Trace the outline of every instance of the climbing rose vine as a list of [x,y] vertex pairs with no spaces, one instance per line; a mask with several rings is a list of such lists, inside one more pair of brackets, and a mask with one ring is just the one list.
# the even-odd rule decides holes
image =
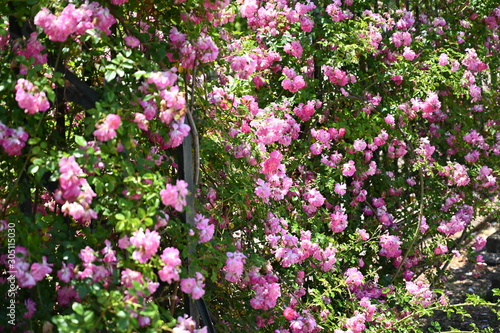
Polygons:
[[481,217],[497,217],[500,150],[498,77],[500,42],[500,7],[493,1],[434,1],[316,0],[59,1],[35,0],[21,2],[5,1],[0,4],[0,259],[1,331],[32,332],[214,332],[421,332],[421,317],[436,310],[454,311],[443,288],[447,264],[454,255],[464,255],[480,269],[484,263],[478,253],[486,241],[473,233],[472,222]]

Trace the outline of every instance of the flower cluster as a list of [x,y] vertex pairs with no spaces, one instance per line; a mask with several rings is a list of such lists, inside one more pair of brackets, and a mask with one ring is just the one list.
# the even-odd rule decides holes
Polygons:
[[70,35],[84,35],[88,30],[93,29],[101,30],[108,36],[111,32],[109,28],[116,23],[116,19],[112,16],[107,8],[101,6],[96,2],[82,4],[78,9],[74,4],[69,4],[57,15],[52,14],[49,9],[45,7],[34,17],[34,23],[42,28],[51,41],[65,42]]
[[[1,207],[8,215],[0,223],[1,241],[15,219],[34,219],[37,228],[18,228],[20,243],[33,239],[29,252],[20,246],[14,250],[16,275],[25,300],[22,316],[34,324],[51,321],[58,325],[74,325],[94,309],[101,309],[107,320],[87,323],[95,332],[117,328],[159,330],[171,316],[159,309],[166,299],[176,314],[181,290],[194,300],[205,296],[205,274],[220,285],[212,303],[228,292],[218,323],[233,331],[360,333],[364,331],[405,330],[406,319],[432,310],[439,301],[423,281],[436,279],[436,265],[451,253],[452,236],[467,231],[468,224],[498,195],[500,140],[494,72],[499,66],[500,6],[489,13],[472,13],[476,6],[460,4],[465,17],[452,17],[456,3],[449,0],[450,12],[430,13],[417,3],[408,11],[362,1],[334,0],[317,7],[313,0],[226,0],[174,1],[168,6],[124,0],[109,0],[105,6],[87,0],[46,8],[49,0],[39,0],[36,7],[23,8],[24,15],[12,16],[0,5],[0,27],[12,33],[0,35],[0,54],[10,61],[0,69],[6,83],[0,109],[14,111],[1,114],[0,137],[4,161]],[[181,169],[174,152],[194,130],[193,120],[200,129],[199,151],[202,161],[202,182],[193,185],[179,179]],[[77,97],[85,84],[101,96],[118,96],[87,112]],[[168,325],[173,332],[202,332],[186,314]],[[190,188],[197,207],[193,226],[186,226],[181,218]],[[416,230],[431,247],[424,250],[411,247]],[[96,140],[81,148],[78,140],[56,140],[93,134]],[[120,80],[102,80],[115,65]],[[471,247],[479,251],[487,242],[478,236]],[[481,256],[477,257],[477,273],[485,265]],[[53,112],[48,112],[53,96],[58,97]],[[188,248],[190,240],[198,244],[194,253]],[[239,320],[243,307],[250,320]],[[31,33],[29,22],[34,22],[38,32]],[[51,180],[59,175],[55,192]],[[14,330],[31,329],[20,323]],[[36,285],[40,295],[28,291]],[[25,147],[31,135],[29,155]],[[23,175],[11,185],[14,175]],[[45,303],[52,305],[37,311]]]
[[185,313],[183,317],[179,316],[177,319],[177,321],[176,325],[171,332],[176,333],[207,333],[207,329],[208,328],[204,327],[200,329],[196,329],[196,322],[190,317],[186,314]]
[[394,257],[399,257],[402,253],[400,246],[402,243],[399,238],[398,236],[390,235],[382,235],[380,239],[380,245],[382,249],[380,250],[379,254],[381,255],[389,258]]
[[28,133],[21,127],[19,127],[16,129],[9,128],[0,121],[0,144],[8,155],[13,156],[21,155],[21,151],[24,147],[29,137]]
[[60,174],[59,181],[60,188],[54,194],[55,198],[58,203],[63,204],[62,209],[64,215],[70,215],[77,221],[84,224],[88,224],[91,219],[97,218],[97,213],[89,207],[92,203],[92,198],[96,196],[96,195],[84,177],[85,174],[76,161],[74,156],[62,157],[59,163],[59,170]]
[[204,63],[214,62],[218,56],[219,50],[212,38],[205,33],[202,32],[199,36],[197,42],[192,42],[187,39],[187,35],[180,32],[175,27],[170,30],[169,39],[171,46],[177,49],[179,58],[178,58],[172,53],[167,53],[167,56],[172,63],[180,60],[182,67],[191,69],[195,67],[196,61],[200,61]]
[[199,238],[198,242],[201,243],[207,242],[211,240],[214,234],[215,228],[214,224],[210,224],[210,221],[202,215],[201,214],[197,214],[194,219],[196,227],[197,230],[198,228],[199,234]]
[[103,122],[95,125],[96,129],[92,134],[100,141],[107,141],[113,139],[116,135],[116,131],[121,124],[121,119],[119,115],[113,114],[108,114]]
[[195,278],[186,278],[181,280],[180,284],[182,292],[187,293],[185,294],[190,294],[193,299],[199,299],[205,294],[205,290],[203,288],[205,287],[203,275],[199,272],[195,272]]
[[[42,65],[47,63],[48,55],[47,53],[42,54],[42,51],[45,50],[45,46],[38,40],[38,33],[32,32],[30,36],[26,43],[26,48],[24,49],[19,48],[16,52],[19,55],[23,56],[27,59],[34,58],[34,65],[40,64]],[[27,65],[21,65],[20,74],[26,75],[28,70]]]
[[170,247],[165,249],[160,257],[162,261],[165,265],[158,273],[161,280],[171,284],[174,281],[179,281],[180,277],[179,277],[181,261],[179,257],[180,251],[176,248]]
[[176,185],[166,184],[166,189],[160,191],[161,199],[164,205],[168,206],[172,206],[177,211],[181,212],[186,204],[186,196],[188,193],[188,188],[187,190],[188,184],[183,180],[177,180]]
[[174,148],[180,146],[187,135],[189,135],[190,129],[189,125],[188,125],[184,123],[185,119],[184,117],[183,117],[171,124],[171,128],[169,134],[169,140],[167,143],[166,148]]
[[292,93],[294,93],[307,86],[307,85],[302,75],[297,75],[296,71],[292,68],[291,68],[286,67],[282,70],[286,77],[282,82],[282,87]]
[[17,83],[15,87],[16,91],[16,100],[20,108],[24,109],[25,112],[32,115],[38,112],[49,110],[50,104],[45,93],[46,92],[41,91],[36,87],[29,81],[25,79],[18,79]]
[[53,264],[49,264],[46,257],[44,256],[41,263],[37,263],[37,262],[30,264],[28,260],[30,257],[30,253],[26,248],[19,246],[12,250],[15,255],[15,259],[13,264],[8,264],[6,260],[7,256],[3,256],[4,263],[8,271],[14,272],[16,278],[20,288],[33,288],[37,283],[45,278],[48,273],[49,275],[52,271]]
[[342,86],[346,86],[349,83],[355,83],[357,78],[353,75],[349,75],[344,71],[337,68],[334,68],[330,66],[322,65],[322,69],[324,73],[328,78],[330,82],[336,85]]
[[242,253],[237,251],[233,253],[229,252],[226,253],[227,257],[225,267],[224,266],[225,274],[225,279],[229,281],[234,283],[238,282],[241,278],[243,274],[245,261],[247,257]]
[[141,227],[138,231],[134,232],[133,236],[130,239],[130,243],[137,248],[132,254],[132,258],[140,263],[146,263],[157,251],[159,247],[160,243],[160,235],[155,231],[151,231],[147,228],[145,233]]
[[433,303],[433,299],[435,298],[435,294],[430,290],[430,285],[422,281],[419,280],[415,282],[410,281],[406,282],[406,288],[409,294],[413,295],[412,302],[422,305],[423,307],[427,307]]
[[252,288],[255,292],[255,296],[250,300],[250,305],[255,309],[259,309],[268,310],[274,308],[276,304],[278,297],[281,296],[281,289],[280,284],[277,283],[277,279],[274,275],[270,275],[262,276],[258,273],[251,276],[250,281]]

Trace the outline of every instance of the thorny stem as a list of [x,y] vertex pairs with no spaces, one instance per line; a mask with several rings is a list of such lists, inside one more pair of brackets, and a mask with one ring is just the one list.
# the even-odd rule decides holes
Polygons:
[[414,246],[417,238],[419,234],[423,219],[424,199],[424,182],[422,169],[419,169],[420,191],[420,204],[419,211],[418,224],[415,230],[412,241],[405,254],[396,272],[392,277],[391,284],[393,283],[395,279],[401,271],[407,258]]
[[190,103],[187,113],[188,120],[190,124],[191,130],[191,134],[193,139],[194,153],[195,154],[194,159],[195,164],[194,173],[195,171],[193,182],[193,189],[197,186],[199,178],[200,162],[199,136],[197,130],[192,113],[194,101],[194,93],[196,74],[196,62],[195,64],[192,75],[191,90],[191,94],[189,103]]
[[[482,304],[473,303],[469,302],[469,303],[465,302],[465,303],[452,304],[447,307],[454,308],[458,308],[468,306],[479,306],[498,307],[499,305],[500,304],[490,302],[480,303]],[[410,319],[416,318],[415,317],[419,314],[415,313],[407,316],[401,319],[395,324],[398,325]],[[439,310],[445,308],[445,306],[436,306],[425,309],[430,311]],[[472,331],[452,331],[455,332],[474,332]],[[445,332],[440,332],[443,333],[447,333]]]
[[176,298],[179,285],[179,284],[178,280],[175,284],[174,291],[172,294],[170,301],[171,301],[170,312],[172,316],[174,315],[175,307],[175,298]]

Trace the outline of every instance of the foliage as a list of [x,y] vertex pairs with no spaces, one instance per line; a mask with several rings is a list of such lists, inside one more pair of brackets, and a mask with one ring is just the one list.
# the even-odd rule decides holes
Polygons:
[[[155,1],[117,0],[89,2],[35,0],[0,4],[0,141],[1,215],[2,269],[6,275],[0,287],[7,303],[15,301],[14,322],[6,306],[0,312],[10,322],[3,329],[72,332],[99,331],[194,332],[196,318],[190,318],[196,300],[204,299],[217,332],[419,332],[418,318],[449,307],[445,291],[436,290],[448,261],[469,242],[468,254],[481,270],[482,258],[476,254],[486,243],[472,234],[471,223],[477,216],[496,215],[500,148],[498,90],[500,8],[493,1],[447,2],[303,1]],[[186,154],[195,156],[193,165],[183,165]],[[194,181],[184,172],[193,167]]]

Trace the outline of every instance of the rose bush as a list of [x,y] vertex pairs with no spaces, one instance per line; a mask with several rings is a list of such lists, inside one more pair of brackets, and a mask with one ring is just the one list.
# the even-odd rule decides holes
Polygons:
[[[14,331],[135,331],[210,332],[213,326],[219,332],[419,332],[418,318],[438,309],[454,310],[440,286],[448,260],[474,238],[470,224],[477,216],[496,215],[500,148],[498,87],[500,7],[493,1],[450,2],[334,1],[243,0],[239,1],[184,0],[161,3],[150,1],[59,1],[33,0],[0,4],[0,91],[1,197],[2,295],[17,306],[13,322],[5,305],[0,312],[10,322],[1,328]],[[484,239],[476,238],[474,247],[466,248],[480,275],[481,259],[474,253],[485,245]],[[211,317],[195,315],[206,307]]]

